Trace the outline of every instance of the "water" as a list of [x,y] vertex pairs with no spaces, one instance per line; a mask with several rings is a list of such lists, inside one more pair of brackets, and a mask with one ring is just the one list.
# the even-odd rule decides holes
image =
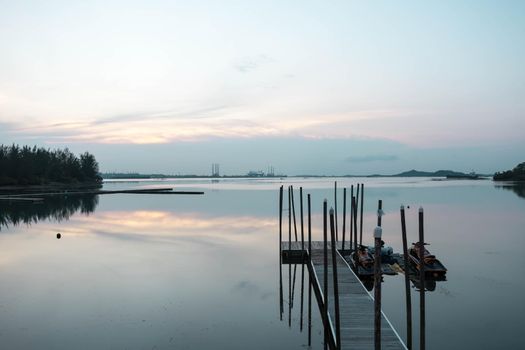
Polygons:
[[[301,266],[295,270],[294,304],[288,326],[288,274],[294,275],[294,268],[283,267],[285,313],[281,322],[279,309],[278,216],[278,189],[280,185],[302,186],[312,197],[314,239],[320,239],[322,200],[326,197],[333,206],[333,179],[291,179],[260,180],[231,179],[212,182],[207,179],[119,182],[105,183],[105,189],[166,186],[184,190],[204,190],[204,196],[133,195],[129,194],[60,198],[38,204],[0,202],[0,344],[7,349],[193,349],[224,348],[233,349],[304,348],[307,343],[306,322],[300,332]],[[399,205],[406,204],[409,242],[417,240],[417,207],[424,206],[426,240],[431,243],[429,249],[448,267],[447,281],[436,282],[435,290],[426,293],[428,349],[521,348],[520,333],[524,325],[525,304],[523,300],[525,255],[525,197],[522,188],[497,187],[490,181],[433,181],[429,179],[339,179],[339,188],[360,182],[365,182],[364,240],[371,245],[377,200],[382,198],[385,212],[383,219],[384,239],[397,252],[401,251]],[[383,309],[404,340],[405,334],[404,278],[399,275],[385,278],[383,289]],[[322,348],[321,326],[317,308],[313,306],[313,348]],[[412,288],[416,345],[419,297]],[[338,212],[342,214],[342,190],[338,196]],[[306,317],[307,287],[303,309]],[[296,212],[300,204],[296,196]]]

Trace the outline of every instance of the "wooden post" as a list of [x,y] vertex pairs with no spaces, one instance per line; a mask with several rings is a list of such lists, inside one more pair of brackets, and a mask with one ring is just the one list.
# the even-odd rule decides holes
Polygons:
[[328,269],[327,246],[327,201],[325,198],[323,205],[323,243],[324,261],[323,292],[323,313],[324,335],[324,346],[326,350],[328,341],[328,280]]
[[419,209],[419,241],[420,281],[420,350],[425,350],[425,275],[424,252],[424,214],[423,209],[421,206]]
[[338,242],[338,223],[337,206],[337,181],[335,181],[334,184],[334,194],[335,212],[335,227],[336,239]]
[[[288,244],[289,250],[289,256],[291,253],[291,186],[289,186],[288,189],[289,204],[288,208],[289,216],[288,214],[289,228],[289,246]],[[292,293],[291,272],[291,262],[289,265],[289,303],[289,321],[288,319],[289,327],[291,327],[291,313],[292,297]]]
[[297,229],[295,212],[294,197],[293,186],[290,186],[291,190],[291,197],[292,211],[294,228],[295,236],[295,241],[297,242],[298,240]]
[[280,187],[279,198],[279,258],[280,264],[282,259],[281,255],[281,251],[282,233],[282,217],[283,197],[283,186]]
[[282,277],[282,246],[281,248],[282,240],[282,218],[283,196],[283,187],[281,184],[279,194],[279,259],[280,281],[280,319],[282,322],[283,312],[283,298]]
[[332,208],[330,211],[330,218],[331,240],[332,266],[333,280],[334,298],[335,320],[336,342],[336,349],[341,349],[340,323],[339,297],[338,284],[337,262],[336,253],[336,246],[334,222],[334,211]]
[[359,205],[360,191],[360,184],[358,183],[356,187],[356,195],[355,212],[355,216],[354,218],[355,222],[355,226],[356,234],[355,232],[356,241],[359,242],[357,239],[359,237],[358,234],[357,230],[358,226],[358,220],[357,222],[358,216]]
[[378,200],[378,204],[377,221],[377,226],[381,227],[383,211],[382,208],[382,200]]
[[376,350],[381,350],[381,244],[382,228],[379,226],[377,226],[374,231],[375,252],[374,263],[374,304],[375,308],[374,317],[374,330],[375,340],[374,342]]
[[300,309],[300,332],[304,331],[303,330],[303,316],[304,292],[304,264],[305,263],[301,264],[301,297],[300,304],[301,302]]
[[291,269],[291,263],[287,266],[289,266],[289,294],[288,305],[289,303],[288,312],[289,310],[288,314],[289,318],[288,319],[289,326],[291,329],[291,318],[292,300],[292,287],[291,274],[292,276]]
[[354,204],[353,206],[354,210],[352,214],[354,218],[353,217],[354,230],[353,228],[354,234],[354,250],[356,253],[358,248],[358,244],[357,233],[358,235],[357,228],[357,201],[356,197],[352,197],[354,198],[352,199]]
[[304,229],[303,210],[303,190],[301,186],[300,189],[300,214],[301,232],[301,248],[303,252],[303,260],[304,258]]
[[346,190],[347,192],[346,186],[343,190],[343,217],[342,236],[342,249],[344,255],[345,241],[346,221]]
[[401,219],[402,239],[403,247],[405,278],[406,309],[407,335],[407,348],[410,350],[412,349],[412,335],[411,300],[411,296],[409,274],[409,267],[408,250],[406,230],[405,215],[405,210],[403,205],[400,209]]
[[[308,305],[308,346],[311,346],[311,330],[312,326],[311,319],[312,294],[312,283],[310,273],[309,276],[309,282]],[[308,259],[311,264],[311,198],[310,194],[307,195],[308,217]]]
[[360,242],[359,240],[360,245],[362,245],[363,227],[363,216],[364,198],[364,183],[362,183],[361,186],[361,196],[360,215]]
[[292,285],[292,296],[290,304],[293,309],[294,300],[295,296],[295,288],[296,276],[297,264],[294,264],[293,282]]
[[289,204],[288,208],[289,216],[288,214],[289,228],[289,255],[291,251],[291,186],[289,186],[288,190]]
[[352,199],[354,196],[354,185],[351,185],[351,191],[350,198],[351,196],[350,213],[350,230],[349,234],[350,234],[349,240],[350,250],[354,249],[353,248],[353,218],[354,204]]
[[280,270],[280,281],[279,279],[280,287],[280,294],[279,292],[280,300],[280,321],[284,320],[283,319],[284,306],[283,297],[283,280],[282,267],[282,263],[279,268]]

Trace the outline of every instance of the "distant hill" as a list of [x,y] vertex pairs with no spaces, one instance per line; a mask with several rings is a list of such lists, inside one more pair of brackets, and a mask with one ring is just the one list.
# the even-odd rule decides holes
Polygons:
[[440,170],[433,172],[422,171],[414,170],[415,169],[407,171],[394,175],[391,176],[394,177],[436,177],[459,176],[466,176],[467,174],[460,172],[449,170]]
[[494,182],[495,181],[525,181],[525,162],[518,164],[514,169],[501,172],[497,172],[493,177]]
[[460,172],[449,170],[440,170],[433,172],[424,171],[420,171],[414,169],[407,171],[398,174],[390,175],[384,175],[376,174],[366,176],[368,177],[445,177],[449,176],[456,177],[463,177],[468,176],[467,174]]

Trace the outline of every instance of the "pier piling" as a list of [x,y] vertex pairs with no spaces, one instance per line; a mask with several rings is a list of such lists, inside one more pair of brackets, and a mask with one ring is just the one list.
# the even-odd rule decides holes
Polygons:
[[295,237],[295,240],[297,243],[298,239],[297,229],[296,220],[295,210],[294,199],[294,195],[293,186],[290,186],[291,190],[291,200],[293,220]]
[[374,233],[374,245],[375,249],[374,266],[374,303],[375,307],[374,328],[375,340],[374,342],[376,350],[381,350],[381,280],[382,276],[381,269],[381,241],[382,237],[381,218],[383,214],[382,209],[382,200],[378,200],[378,206],[377,217],[378,217],[376,230],[375,228]]
[[300,187],[300,215],[301,233],[301,245],[303,252],[304,250],[304,229],[303,210],[303,189],[304,188]]
[[329,325],[328,312],[328,268],[327,245],[327,200],[325,199],[323,203],[323,261],[324,265],[323,296],[323,312],[324,334],[324,345],[325,349],[327,348],[328,336]]
[[364,196],[364,183],[362,183],[361,186],[361,196],[360,215],[360,237],[359,244],[362,245],[363,227],[363,214]]
[[336,240],[338,241],[338,224],[337,205],[337,181],[335,181],[334,184],[334,198],[335,216],[335,228]]
[[425,350],[425,328],[426,324],[425,319],[425,279],[424,246],[424,214],[423,209],[421,206],[419,209],[419,255],[420,285],[420,350]]
[[336,255],[337,253],[335,236],[334,219],[334,211],[332,208],[330,211],[330,219],[331,241],[332,267],[334,298],[335,322],[336,344],[336,349],[341,349],[340,319],[339,300],[339,288],[338,284],[337,263],[337,259]]
[[342,250],[344,253],[345,245],[345,240],[346,222],[346,202],[347,204],[346,195],[347,190],[346,187],[343,190],[343,216],[342,235]]
[[279,266],[280,276],[280,319],[282,322],[283,310],[283,300],[282,277],[282,220],[283,198],[283,187],[281,184],[279,194],[279,260],[280,268]]
[[[311,346],[311,330],[312,326],[311,319],[312,294],[312,284],[311,275],[310,272],[308,278],[309,282],[308,305],[308,346]],[[307,196],[308,218],[308,258],[311,265],[311,250],[312,252],[311,239],[311,197],[309,193]]]
[[350,250],[354,249],[353,248],[353,222],[354,202],[353,200],[354,196],[354,185],[351,185],[351,191],[350,196],[351,200],[350,207],[350,220],[349,245]]
[[406,305],[406,311],[407,333],[407,348],[410,350],[412,349],[412,317],[411,296],[409,275],[408,268],[409,264],[408,255],[408,248],[406,231],[405,212],[404,206],[401,206],[400,210],[401,220],[402,238],[403,248],[403,252],[405,271],[404,275],[405,283]]
[[352,197],[353,206],[353,210],[352,214],[353,218],[353,223],[354,239],[353,237],[354,243],[354,252],[357,252],[358,247],[357,230],[357,202],[356,197]]

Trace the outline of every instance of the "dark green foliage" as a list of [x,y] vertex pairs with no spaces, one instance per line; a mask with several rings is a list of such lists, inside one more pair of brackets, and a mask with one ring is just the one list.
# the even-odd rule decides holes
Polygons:
[[77,195],[65,196],[62,195],[58,196],[50,196],[46,197],[45,202],[37,205],[29,202],[12,201],[0,201],[0,231],[3,226],[8,227],[23,224],[29,225],[47,219],[53,220],[59,222],[63,220],[67,220],[74,214],[79,211],[87,215],[93,212],[98,204],[98,195]]
[[498,172],[494,175],[493,180],[498,181],[525,181],[525,162],[523,162],[516,166],[514,169],[501,172]]
[[99,174],[98,164],[94,156],[87,152],[78,157],[71,153],[67,148],[63,150],[59,149],[55,150],[25,146],[21,147],[13,144],[12,146],[0,145],[0,185],[39,185],[51,183],[101,182],[101,178]]

